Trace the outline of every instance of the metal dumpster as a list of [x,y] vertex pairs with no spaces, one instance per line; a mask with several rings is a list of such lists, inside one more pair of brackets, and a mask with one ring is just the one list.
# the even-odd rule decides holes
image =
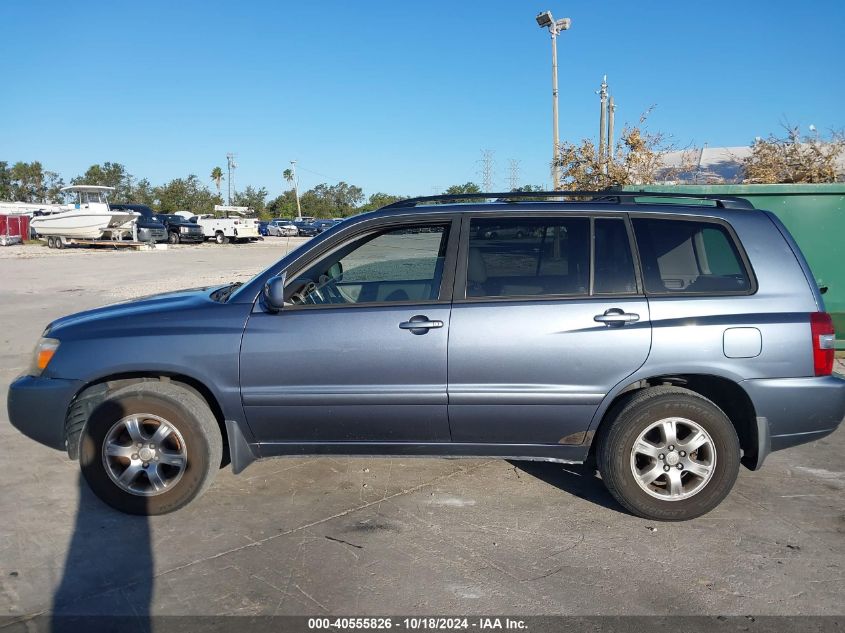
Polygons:
[[845,258],[838,250],[845,231],[845,183],[826,184],[719,185],[643,185],[622,187],[629,191],[644,190],[693,194],[717,194],[744,198],[756,207],[774,212],[791,232],[806,257],[819,285],[829,288],[824,297],[827,311],[832,315],[837,335],[836,347],[845,351]]

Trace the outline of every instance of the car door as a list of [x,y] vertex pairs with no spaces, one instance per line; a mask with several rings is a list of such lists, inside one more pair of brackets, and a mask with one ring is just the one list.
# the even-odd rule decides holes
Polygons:
[[388,222],[338,240],[338,244],[299,270],[287,270],[286,307],[274,315],[256,307],[245,328],[241,354],[241,396],[251,429],[263,444],[345,443],[344,452],[355,452],[347,443],[424,442],[449,442],[447,402],[447,348],[458,226],[451,216],[438,216],[433,219]]
[[465,218],[456,280],[449,341],[449,415],[453,442],[469,443],[544,444],[581,444],[599,403],[610,389],[641,366],[649,353],[651,334],[648,306],[636,270],[629,220],[625,215],[567,215],[544,214],[497,217],[489,214]]

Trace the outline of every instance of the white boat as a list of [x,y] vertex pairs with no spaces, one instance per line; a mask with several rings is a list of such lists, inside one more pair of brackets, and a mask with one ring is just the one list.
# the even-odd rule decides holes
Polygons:
[[43,237],[51,236],[80,239],[100,239],[107,233],[116,234],[119,239],[120,233],[131,229],[131,224],[138,214],[130,211],[110,210],[107,199],[108,192],[113,191],[112,187],[88,185],[74,185],[62,188],[62,192],[76,195],[76,202],[65,205],[57,212],[47,213],[33,217],[31,224],[32,230]]

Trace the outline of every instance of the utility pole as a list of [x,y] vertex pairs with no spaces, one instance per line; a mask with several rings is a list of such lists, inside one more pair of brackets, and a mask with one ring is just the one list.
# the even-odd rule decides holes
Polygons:
[[296,160],[292,160],[290,161],[292,173],[292,181],[294,188],[296,202],[297,208],[297,215],[298,219],[302,219],[302,214],[301,209],[300,200],[298,192],[298,180],[296,174]]
[[608,170],[614,159],[614,126],[615,112],[616,106],[612,94],[609,99],[608,112],[608,127],[607,150],[607,158]]
[[233,192],[236,192],[234,185],[234,172],[237,167],[235,160],[235,153],[227,153],[228,190],[227,201],[227,205],[231,205]]
[[552,177],[554,190],[560,190],[559,142],[558,103],[557,42],[557,36],[561,31],[568,30],[571,25],[571,19],[567,18],[554,20],[550,10],[536,15],[536,21],[540,27],[549,29],[552,45],[552,90],[553,112],[553,148]]
[[482,158],[482,185],[484,193],[493,191],[494,167],[493,154],[494,154],[493,150],[486,149],[481,150]]
[[509,187],[510,191],[514,191],[519,188],[520,172],[520,161],[515,159],[509,159]]
[[603,172],[605,168],[607,121],[607,99],[608,93],[607,78],[605,74],[602,81],[599,92],[601,105],[600,110],[600,129],[599,140],[598,159],[600,168]]

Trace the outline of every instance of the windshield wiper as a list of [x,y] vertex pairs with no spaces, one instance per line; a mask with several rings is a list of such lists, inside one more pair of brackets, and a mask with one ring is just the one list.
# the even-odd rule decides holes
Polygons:
[[211,298],[216,301],[221,302],[225,302],[239,287],[243,285],[243,282],[235,282],[217,290],[212,293]]

